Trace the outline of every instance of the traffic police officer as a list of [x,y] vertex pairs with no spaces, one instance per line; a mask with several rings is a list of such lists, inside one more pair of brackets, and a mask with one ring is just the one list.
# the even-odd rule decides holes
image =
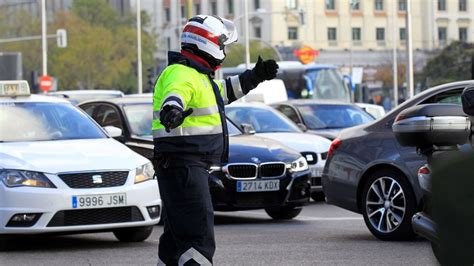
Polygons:
[[219,81],[213,79],[214,71],[220,67],[225,57],[224,46],[237,41],[237,33],[232,22],[216,16],[199,15],[190,19],[184,27],[181,37],[181,52],[169,52],[168,57],[169,64],[157,81],[154,88],[153,119],[152,125],[155,149],[154,164],[163,203],[164,230],[159,243],[159,264],[175,265],[192,264],[210,265],[215,251],[215,245],[213,225],[214,220],[212,203],[208,185],[209,174],[207,170],[212,165],[219,165],[227,160],[228,150],[228,136],[223,104],[230,103],[245,95],[262,81],[272,79],[276,76],[278,66],[274,60],[263,61],[260,57],[255,67],[238,75]]

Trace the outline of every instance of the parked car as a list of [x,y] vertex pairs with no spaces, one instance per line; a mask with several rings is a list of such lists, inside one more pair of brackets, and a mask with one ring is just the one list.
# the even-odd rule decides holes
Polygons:
[[378,119],[382,117],[386,114],[386,112],[383,106],[374,104],[362,103],[354,103],[358,106],[371,115],[376,119]]
[[101,128],[90,117],[66,100],[50,97],[30,94],[28,83],[24,81],[0,81],[0,249],[7,248],[8,239],[24,235],[51,233],[66,234],[70,233],[112,231],[120,241],[128,242],[143,241],[151,235],[154,226],[160,221],[161,201],[152,165],[149,160],[129,149],[111,137],[121,134],[120,130],[112,128]]
[[[474,84],[474,80],[446,84],[429,89],[406,101],[382,118],[371,123],[344,130],[340,133],[339,137],[332,142],[322,180],[323,188],[328,202],[346,209],[363,214],[366,225],[375,237],[386,240],[406,239],[414,236],[411,224],[411,218],[421,207],[422,192],[417,176],[418,169],[426,163],[426,159],[422,156],[418,155],[414,147],[403,147],[398,144],[392,130],[392,126],[398,114],[407,108],[421,104],[436,103],[461,103],[460,97],[464,88]],[[368,213],[368,206],[372,204],[367,195],[375,193],[381,193],[382,188],[392,188],[391,194],[387,189],[384,196],[390,202],[397,200],[397,207],[400,211],[399,215],[395,216],[379,225],[376,221],[380,221],[381,212],[373,213]]]
[[354,104],[331,101],[311,100],[293,100],[276,104],[272,106],[284,114],[295,123],[304,125],[307,129],[307,133],[313,133],[327,138],[331,140],[335,139],[341,130],[347,128],[372,122],[374,118],[366,112]]
[[246,128],[250,131],[255,132],[257,136],[273,139],[280,142],[289,147],[300,152],[307,159],[311,173],[311,197],[315,200],[324,200],[324,196],[321,185],[321,174],[326,161],[327,153],[331,142],[326,138],[310,134],[305,134],[297,125],[273,108],[261,103],[236,103],[226,106],[226,112],[228,117],[234,122],[241,127]]
[[63,91],[56,91],[47,93],[48,96],[53,96],[57,97],[64,98],[69,101],[75,105],[85,101],[96,99],[105,99],[109,98],[124,97],[124,92],[117,90],[67,90]]
[[[423,195],[423,206],[422,211],[415,214],[412,219],[412,225],[415,232],[431,241],[434,253],[438,259],[440,258],[439,249],[440,244],[436,225],[433,219],[432,190],[432,180],[431,171],[434,165],[444,163],[458,154],[460,150],[460,145],[467,143],[471,132],[471,122],[463,110],[461,106],[452,104],[425,104],[409,108],[401,112],[398,116],[393,126],[393,130],[398,141],[403,146],[416,147],[420,153],[427,158],[428,163],[418,170],[418,178]],[[370,207],[374,209],[383,207],[381,204],[375,203]],[[459,182],[458,176],[450,182]],[[457,171],[461,169],[452,169],[452,171]],[[446,191],[446,195],[450,192]]]
[[[228,126],[230,137],[230,149],[229,162],[223,165],[215,165],[210,168],[211,177],[209,183],[214,209],[218,211],[230,211],[256,209],[265,209],[269,216],[275,219],[290,219],[295,217],[300,213],[302,208],[309,200],[310,191],[308,166],[305,160],[299,153],[288,148],[275,141],[244,134],[233,124],[228,121]],[[118,139],[133,150],[150,159],[153,157],[153,142],[151,126],[153,110],[151,95],[141,97],[137,96],[91,101],[78,105],[103,127],[113,126],[121,129],[123,133]]]

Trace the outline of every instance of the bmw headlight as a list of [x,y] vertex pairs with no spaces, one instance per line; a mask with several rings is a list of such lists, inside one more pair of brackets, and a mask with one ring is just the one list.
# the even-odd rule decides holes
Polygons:
[[300,157],[300,158],[293,162],[289,165],[288,166],[290,172],[295,172],[304,171],[308,169],[308,164],[305,158],[304,157]]
[[152,180],[154,177],[154,169],[152,163],[148,163],[136,169],[135,184],[150,180]]
[[30,171],[20,170],[13,170],[5,169],[0,171],[0,178],[7,187],[19,187],[23,186],[32,187],[56,188],[52,183],[43,173]]

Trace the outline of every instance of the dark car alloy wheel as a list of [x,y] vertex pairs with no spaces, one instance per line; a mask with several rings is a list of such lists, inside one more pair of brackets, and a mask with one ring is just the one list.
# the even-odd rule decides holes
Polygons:
[[141,242],[145,240],[151,235],[153,230],[153,226],[147,226],[143,227],[136,227],[119,229],[112,232],[118,240],[122,242]]
[[400,240],[415,237],[411,225],[411,219],[416,210],[416,201],[410,185],[402,175],[399,171],[389,170],[383,170],[375,173],[370,176],[366,183],[363,191],[361,207],[365,222],[371,232],[378,238],[384,240]]

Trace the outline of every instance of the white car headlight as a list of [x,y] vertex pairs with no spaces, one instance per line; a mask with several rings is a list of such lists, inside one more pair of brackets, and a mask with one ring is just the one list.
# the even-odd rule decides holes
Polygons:
[[308,164],[305,158],[304,157],[300,157],[300,158],[293,162],[289,165],[288,166],[290,172],[295,172],[304,171],[308,169],[309,169]]
[[19,187],[24,186],[33,187],[52,188],[56,188],[52,183],[43,173],[30,171],[20,170],[16,170],[4,169],[0,171],[0,178],[7,187]]
[[155,172],[152,163],[148,163],[136,169],[135,184],[150,180],[151,180],[154,178],[154,174]]

